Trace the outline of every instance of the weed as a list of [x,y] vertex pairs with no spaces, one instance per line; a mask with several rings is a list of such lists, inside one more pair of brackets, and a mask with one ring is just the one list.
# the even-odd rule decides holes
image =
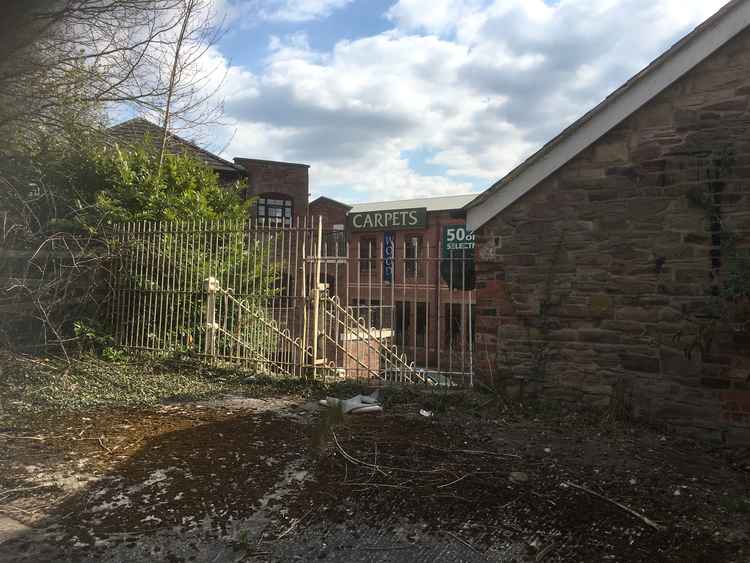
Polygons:
[[240,531],[238,538],[238,542],[240,546],[246,547],[250,545],[250,538],[248,530],[244,529]]

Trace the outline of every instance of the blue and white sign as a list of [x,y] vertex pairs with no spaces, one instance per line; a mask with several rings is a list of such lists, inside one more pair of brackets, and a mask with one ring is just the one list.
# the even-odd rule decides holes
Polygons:
[[383,281],[387,283],[393,283],[393,267],[395,248],[395,236],[393,232],[384,232],[383,255],[384,255],[383,276]]

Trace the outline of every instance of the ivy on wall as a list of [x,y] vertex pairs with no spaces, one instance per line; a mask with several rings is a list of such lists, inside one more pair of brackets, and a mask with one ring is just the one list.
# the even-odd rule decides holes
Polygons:
[[[723,207],[724,195],[728,180],[733,174],[736,161],[733,147],[727,146],[709,153],[704,170],[705,182],[688,193],[688,200],[691,204],[704,210],[711,242],[710,259],[710,285],[707,289],[706,314],[700,319],[692,319],[697,325],[695,334],[683,349],[688,358],[699,352],[704,355],[709,351],[719,325],[729,326],[736,332],[750,331],[750,255],[747,250],[740,247],[738,234],[733,230],[726,220]],[[675,335],[676,342],[681,337],[682,332]]]

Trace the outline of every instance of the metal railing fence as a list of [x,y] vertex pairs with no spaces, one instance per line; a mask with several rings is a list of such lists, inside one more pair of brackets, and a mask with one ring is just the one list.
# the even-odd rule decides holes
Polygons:
[[[291,226],[261,226],[251,220],[233,223],[214,221],[209,222],[131,223],[120,226],[115,235],[122,256],[116,269],[112,317],[117,343],[124,347],[143,351],[196,354],[229,360],[247,360],[248,356],[238,339],[251,338],[254,322],[260,319],[282,332],[297,333],[295,327],[303,325],[304,279],[304,259],[312,253],[315,231],[304,218]],[[213,296],[212,319],[207,319],[209,296]],[[252,337],[256,340],[262,336],[256,331]]]
[[388,238],[346,241],[341,231],[323,232],[322,222],[302,218],[289,225],[266,226],[251,220],[236,223],[216,222],[128,223],[117,228],[116,240],[121,258],[115,270],[115,292],[111,312],[117,344],[128,349],[164,354],[188,354],[201,356],[211,361],[246,365],[257,371],[291,377],[308,374],[359,379],[455,386],[472,384],[474,319],[473,258],[467,250],[446,252],[439,243],[388,245]]

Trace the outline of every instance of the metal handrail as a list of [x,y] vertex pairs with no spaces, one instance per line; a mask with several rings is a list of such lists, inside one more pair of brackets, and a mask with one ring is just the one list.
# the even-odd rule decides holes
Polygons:
[[[405,354],[400,354],[396,345],[389,346],[382,342],[376,352],[385,356],[387,364],[395,365],[399,375],[407,379],[413,384],[415,379],[425,383],[426,379],[417,369],[414,362],[408,362]],[[347,307],[342,306],[338,296],[330,296],[327,292],[322,292],[320,300],[335,307],[337,312],[342,314],[355,328],[368,336],[372,334],[372,328],[368,328],[363,319],[354,316]],[[378,373],[373,371],[370,367],[365,365],[326,333],[327,338],[335,343],[347,356],[356,361],[360,367],[365,367],[368,372],[379,378],[383,377]],[[341,320],[330,311],[325,312],[330,318],[335,319],[341,324]],[[368,337],[368,348],[374,350]],[[345,322],[343,326],[348,326]]]

